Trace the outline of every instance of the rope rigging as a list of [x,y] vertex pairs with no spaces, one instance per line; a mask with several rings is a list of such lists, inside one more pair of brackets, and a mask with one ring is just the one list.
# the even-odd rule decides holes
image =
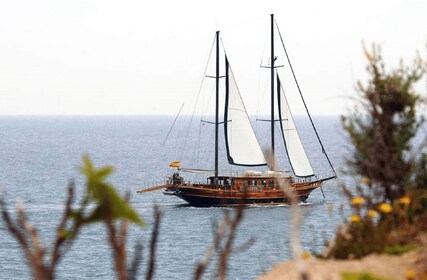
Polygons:
[[[199,101],[201,94],[203,86],[207,71],[208,71],[209,62],[211,58],[215,43],[216,38],[214,36],[211,46],[206,65],[203,74],[202,78],[197,95],[195,103],[197,104]],[[195,115],[196,107],[198,106],[194,106],[190,119],[185,135],[186,140],[189,136]],[[183,141],[182,147],[181,147],[179,155],[179,159],[182,159],[184,151],[186,148],[187,141]],[[199,145],[200,147],[200,142]]]
[[322,153],[324,153],[327,160],[335,176],[333,177],[336,177],[336,172],[328,156],[315,126],[307,106],[298,82],[295,74],[289,57],[282,37],[280,30],[278,26],[277,21],[275,21],[277,30],[286,56],[289,66],[295,82],[302,101],[310,121],[317,138],[322,149]]

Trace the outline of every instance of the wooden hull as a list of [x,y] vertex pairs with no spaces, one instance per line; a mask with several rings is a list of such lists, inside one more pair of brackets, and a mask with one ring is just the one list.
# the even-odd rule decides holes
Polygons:
[[[228,196],[210,196],[205,194],[187,193],[181,193],[175,194],[175,195],[189,203],[190,205],[198,207],[213,207],[236,206],[241,205],[245,206],[254,205],[271,205],[286,204],[290,204],[290,199],[285,196],[280,196],[272,197],[274,196],[267,197],[259,196],[261,197],[243,198],[235,198]],[[307,195],[302,197],[298,197],[298,201],[306,201]]]
[[[278,184],[278,180],[274,179],[274,183],[270,186],[258,184],[252,185],[242,184],[246,181],[254,182],[254,178],[234,178],[234,183],[231,187],[223,184],[218,185],[208,184],[178,184],[166,189],[165,194],[174,195],[184,200],[193,206],[200,207],[212,207],[233,206],[242,205],[246,206],[253,205],[266,205],[291,204],[291,199]],[[285,187],[289,187],[295,195],[297,202],[305,202],[311,192],[322,185],[322,181],[302,182],[295,183],[289,178],[282,178],[281,182],[285,182]],[[257,182],[264,182],[267,180],[256,178]],[[268,180],[272,180],[270,177]]]

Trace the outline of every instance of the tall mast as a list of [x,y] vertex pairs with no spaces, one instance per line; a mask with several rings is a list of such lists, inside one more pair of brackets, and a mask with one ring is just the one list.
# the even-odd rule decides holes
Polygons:
[[274,94],[275,96],[274,87],[274,67],[275,69],[274,62],[275,61],[274,54],[274,14],[271,14],[271,56],[270,60],[271,80],[271,148],[273,155],[275,150],[274,139]]
[[219,71],[219,31],[217,31],[216,34],[216,77],[215,75],[216,83],[216,98],[215,119],[215,166],[214,183],[216,184],[218,180],[218,145],[219,123],[219,78],[220,80]]

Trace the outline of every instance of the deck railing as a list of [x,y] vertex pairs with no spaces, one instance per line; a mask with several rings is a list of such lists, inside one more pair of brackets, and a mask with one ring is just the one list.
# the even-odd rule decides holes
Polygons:
[[159,180],[147,181],[143,184],[143,188],[148,188],[156,186],[171,184],[172,184],[172,181],[167,179],[163,179],[165,180]]

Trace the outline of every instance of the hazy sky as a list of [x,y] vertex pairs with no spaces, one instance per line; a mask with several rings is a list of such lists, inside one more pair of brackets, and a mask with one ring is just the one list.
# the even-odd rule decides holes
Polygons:
[[[0,115],[19,114],[176,114],[181,104],[194,95],[198,90],[215,31],[222,30],[224,43],[236,57],[231,58],[240,88],[253,96],[259,87],[257,78],[249,69],[250,63],[243,58],[250,56],[259,64],[260,58],[254,50],[257,44],[251,40],[250,30],[268,32],[269,13],[275,14],[305,97],[313,114],[341,114],[349,108],[348,98],[353,95],[356,82],[365,78],[365,60],[362,50],[362,40],[368,45],[375,42],[381,44],[386,63],[392,66],[397,65],[400,57],[409,63],[417,50],[427,58],[427,0],[368,0],[346,1],[338,0],[266,1],[220,0],[211,1],[193,0],[169,1],[51,0],[1,0],[0,5]],[[256,97],[246,100],[249,111],[256,109]]]

